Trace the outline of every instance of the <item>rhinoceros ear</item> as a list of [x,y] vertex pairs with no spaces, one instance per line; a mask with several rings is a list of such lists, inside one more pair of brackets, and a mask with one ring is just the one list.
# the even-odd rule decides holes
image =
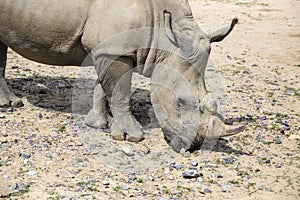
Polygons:
[[233,29],[234,27],[238,22],[238,18],[234,18],[231,23],[230,25],[225,25],[227,26],[222,27],[219,29],[212,31],[211,32],[207,34],[209,39],[211,43],[215,42],[219,42],[223,40]]
[[164,16],[164,20],[165,30],[167,36],[170,41],[177,46],[179,46],[178,44],[178,40],[177,40],[174,32],[173,32],[171,20],[171,13],[166,10],[163,11]]

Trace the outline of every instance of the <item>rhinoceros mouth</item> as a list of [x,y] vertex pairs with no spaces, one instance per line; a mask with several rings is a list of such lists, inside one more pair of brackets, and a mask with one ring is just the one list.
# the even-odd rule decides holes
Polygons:
[[[164,134],[164,138],[168,145],[172,147],[174,151],[178,152],[179,153],[183,149],[186,151],[192,151],[200,149],[202,144],[206,140],[210,141],[211,140],[217,140],[222,137],[232,136],[241,132],[246,129],[246,124],[239,125],[235,126],[231,125],[225,125],[223,121],[217,117],[215,116],[211,116],[209,120],[208,125],[205,127],[199,126],[199,129],[193,134],[184,132],[178,133],[171,131],[167,130],[166,128],[162,128],[163,134]],[[187,137],[190,136],[193,135],[195,136],[193,138]]]

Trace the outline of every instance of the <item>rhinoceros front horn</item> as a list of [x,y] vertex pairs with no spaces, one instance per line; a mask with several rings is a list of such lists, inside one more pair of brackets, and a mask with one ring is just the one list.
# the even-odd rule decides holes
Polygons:
[[246,125],[247,124],[241,124],[243,125],[233,126],[229,125],[225,125],[225,130],[221,135],[221,137],[225,137],[229,136],[234,135],[243,131],[244,129],[245,131]]

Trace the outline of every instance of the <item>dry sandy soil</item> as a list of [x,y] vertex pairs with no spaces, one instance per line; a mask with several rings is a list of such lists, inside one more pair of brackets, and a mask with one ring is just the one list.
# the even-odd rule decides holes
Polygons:
[[[190,2],[195,18],[203,30],[209,30],[229,22],[232,17],[238,16],[240,21],[233,33],[222,42],[213,45],[207,82],[222,81],[217,89],[224,89],[223,107],[227,118],[237,122],[247,121],[247,129],[239,135],[216,142],[215,146],[191,153],[190,157],[184,157],[172,151],[165,143],[162,132],[156,125],[151,113],[149,94],[149,80],[135,76],[134,88],[138,88],[133,95],[132,110],[145,127],[146,139],[138,144],[113,141],[107,132],[86,127],[82,122],[84,115],[91,104],[92,89],[95,76],[92,68],[47,66],[29,61],[10,51],[7,70],[8,81],[14,92],[23,98],[25,106],[17,109],[0,109],[0,198],[9,199],[168,199],[299,199],[300,193],[300,156],[299,152],[300,128],[300,78],[300,0],[195,0]],[[183,177],[183,172],[194,169],[200,177],[187,179]],[[216,90],[212,85],[211,90]]]

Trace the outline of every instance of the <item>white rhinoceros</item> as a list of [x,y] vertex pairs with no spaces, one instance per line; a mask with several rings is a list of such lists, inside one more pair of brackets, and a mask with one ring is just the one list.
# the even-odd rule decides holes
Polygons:
[[238,19],[233,19],[230,24],[210,33],[203,33],[195,21],[187,0],[50,0],[1,0],[0,5],[0,106],[21,106],[23,102],[9,90],[5,78],[6,56],[8,47],[26,58],[42,63],[53,65],[71,65],[75,66],[94,65],[98,75],[98,82],[94,91],[94,100],[93,107],[87,116],[86,123],[94,127],[107,127],[107,104],[106,99],[110,99],[110,105],[113,116],[113,121],[111,126],[113,139],[138,142],[143,139],[142,127],[131,114],[129,110],[129,104],[132,72],[135,71],[152,78],[151,98],[155,113],[165,134],[165,138],[175,151],[188,150],[198,147],[205,138],[214,138],[231,135],[242,131],[246,126],[229,127],[220,119],[215,101],[208,98],[204,80],[204,75],[211,47],[210,43],[220,41],[230,33]]

